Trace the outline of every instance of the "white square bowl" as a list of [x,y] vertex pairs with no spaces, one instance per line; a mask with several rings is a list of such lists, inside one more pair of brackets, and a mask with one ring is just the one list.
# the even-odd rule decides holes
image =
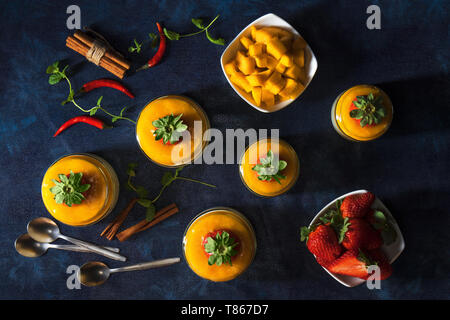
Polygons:
[[318,63],[316,58],[306,41],[305,56],[305,68],[306,78],[305,89],[294,99],[289,99],[276,104],[269,109],[265,109],[257,106],[245,97],[246,93],[241,89],[233,84],[230,80],[224,69],[224,65],[231,61],[235,57],[238,50],[243,48],[243,47],[239,40],[243,36],[250,36],[250,27],[254,26],[258,28],[268,26],[280,27],[293,33],[295,37],[303,38],[291,25],[281,18],[271,13],[269,13],[255,20],[242,30],[226,48],[221,57],[221,64],[224,75],[231,86],[241,98],[254,108],[259,111],[266,113],[274,112],[284,108],[294,101],[304,92],[314,76],[318,67]]
[[[388,209],[381,201],[377,196],[375,199],[371,207],[383,211],[393,226],[397,234],[396,241],[388,246],[383,244],[381,249],[385,254],[391,264],[396,260],[404,249],[405,245],[404,239],[397,223],[391,213]],[[349,287],[354,287],[359,285],[365,282],[365,280],[358,278],[344,275],[334,274],[329,271],[323,267],[324,270],[329,274],[336,280],[343,285]],[[343,199],[348,196],[356,194],[364,193],[369,192],[366,190],[358,190],[346,194],[339,197],[335,199],[328,204],[314,217],[309,226],[319,222],[319,218],[324,215],[332,208],[335,206],[336,201]]]

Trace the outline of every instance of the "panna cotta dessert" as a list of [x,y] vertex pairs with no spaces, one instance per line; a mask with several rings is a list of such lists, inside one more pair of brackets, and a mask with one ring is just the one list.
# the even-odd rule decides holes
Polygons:
[[338,133],[346,139],[353,141],[368,141],[376,139],[385,133],[390,126],[393,116],[393,106],[391,101],[387,94],[378,87],[371,85],[357,85],[340,94],[333,103],[331,113],[331,118],[333,126]]
[[288,143],[283,140],[266,139],[262,139],[249,146],[241,158],[239,170],[241,178],[244,184],[249,190],[258,195],[266,197],[272,197],[280,195],[291,189],[298,179],[300,167],[298,157],[294,149]]
[[115,206],[118,198],[119,190],[119,182],[115,172],[108,162],[98,156],[91,154],[72,154],[60,158],[51,165],[46,172],[43,179],[41,189],[42,198],[45,206],[49,213],[57,220],[65,224],[73,226],[84,226],[93,224],[99,221],[109,214]]
[[190,163],[200,156],[207,142],[203,137],[204,133],[210,126],[209,121],[205,113],[197,103],[187,97],[175,95],[170,95],[157,98],[146,105],[140,114],[136,126],[136,135],[139,146],[149,159],[159,165],[166,167],[176,167]]
[[253,260],[256,250],[256,239],[254,230],[249,221],[240,213],[234,209],[222,207],[217,207],[205,211],[196,216],[189,224],[185,232],[183,239],[183,249],[186,261],[193,272],[202,278],[217,282],[228,281],[234,279],[245,271],[249,267]]

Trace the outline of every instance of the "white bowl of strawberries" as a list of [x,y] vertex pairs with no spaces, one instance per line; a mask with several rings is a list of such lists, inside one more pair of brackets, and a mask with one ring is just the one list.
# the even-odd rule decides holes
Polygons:
[[382,202],[373,194],[366,190],[357,190],[339,197],[328,204],[317,214],[308,227],[301,227],[301,240],[306,242],[308,250],[315,256],[316,260],[335,280],[348,287],[353,287],[364,283],[371,275],[369,265],[378,265],[380,272],[380,280],[384,280],[392,274],[392,264],[402,252],[405,246],[404,240],[398,225],[390,212]]

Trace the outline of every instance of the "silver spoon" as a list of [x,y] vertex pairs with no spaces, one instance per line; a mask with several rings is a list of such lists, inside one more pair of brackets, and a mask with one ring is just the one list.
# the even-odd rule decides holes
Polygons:
[[52,242],[58,238],[60,238],[70,242],[74,244],[85,248],[93,252],[115,260],[126,261],[126,257],[119,254],[90,243],[66,236],[61,234],[57,224],[50,219],[44,217],[40,217],[32,220],[28,223],[27,228],[28,234],[35,240],[39,242],[49,243]]
[[[44,243],[36,241],[28,234],[24,234],[17,238],[14,244],[17,252],[23,256],[32,258],[41,256],[46,253],[49,248],[71,251],[82,252],[93,252],[85,248],[74,245],[60,245],[56,244]],[[102,247],[108,250],[115,252],[119,252],[120,248]]]
[[79,280],[83,285],[92,287],[103,284],[109,277],[111,273],[114,273],[128,271],[146,270],[148,269],[168,266],[179,262],[180,258],[171,258],[142,263],[137,264],[119,268],[111,269],[105,264],[101,262],[88,262],[81,266],[77,274]]

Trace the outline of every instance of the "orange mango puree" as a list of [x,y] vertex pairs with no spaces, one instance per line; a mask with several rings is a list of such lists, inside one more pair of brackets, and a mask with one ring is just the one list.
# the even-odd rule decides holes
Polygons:
[[[206,115],[200,107],[193,101],[185,97],[172,95],[159,98],[149,103],[142,111],[137,122],[136,129],[136,134],[138,142],[142,150],[151,160],[160,165],[169,167],[189,163],[199,156],[206,144],[203,140],[203,134],[209,127],[209,122]],[[163,144],[162,139],[157,141],[155,139],[154,132],[155,128],[151,122],[171,114],[177,115],[182,114],[183,123],[187,125],[190,136],[190,140],[184,136],[180,143],[172,145],[170,144]],[[198,133],[194,134],[194,121],[201,121],[200,129]],[[177,156],[173,157],[172,152],[177,153]]]
[[[367,85],[358,85],[344,92],[338,100],[335,109],[335,117],[338,127],[344,135],[359,141],[365,141],[377,138],[386,132],[391,123],[393,115],[393,109],[391,101],[385,92],[375,86]],[[386,111],[386,115],[379,124],[361,127],[359,121],[356,120],[350,117],[350,111],[352,106],[352,102],[356,99],[357,96],[364,96],[370,93],[373,93],[375,97],[381,95],[383,99],[383,104]]]
[[[253,230],[249,224],[242,218],[234,212],[223,210],[219,210],[206,213],[195,220],[190,226],[186,232],[184,240],[185,257],[191,269],[200,277],[216,282],[232,280],[246,270],[252,262],[256,248],[256,242]],[[219,229],[227,230],[237,237],[239,242],[238,254],[232,257],[232,265],[226,264],[219,265],[208,265],[208,257],[205,252],[202,243],[208,233]]]
[[[71,155],[62,158],[54,163],[47,171],[44,176],[41,189],[42,197],[45,206],[51,215],[60,222],[73,226],[79,226],[88,225],[96,222],[103,218],[110,208],[114,199],[113,193],[114,189],[112,177],[109,174],[106,167],[98,160],[87,155]],[[63,174],[70,175],[70,171],[83,173],[83,180],[91,186],[85,195],[86,199],[80,204],[70,207],[64,204],[57,204],[54,199],[54,195],[49,189],[55,185],[52,179],[59,180],[58,175]]]
[[[241,177],[245,185],[252,191],[259,195],[271,197],[279,195],[289,190],[295,183],[299,174],[299,161],[295,150],[286,142],[282,140],[279,140],[277,153],[275,148],[271,139],[264,139],[252,144],[246,151],[241,159],[240,172]],[[265,157],[270,149],[276,157],[278,153],[279,160],[283,160],[287,162],[287,167],[281,171],[282,175],[286,176],[286,179],[280,179],[281,184],[274,180],[268,181],[259,181],[257,172],[251,169],[257,164],[257,160],[261,157]]]

